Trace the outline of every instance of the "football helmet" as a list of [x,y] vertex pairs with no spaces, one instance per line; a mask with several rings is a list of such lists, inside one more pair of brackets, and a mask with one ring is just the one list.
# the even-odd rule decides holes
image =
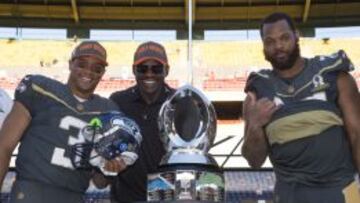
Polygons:
[[71,148],[71,159],[73,166],[77,169],[88,169],[94,167],[98,168],[106,175],[117,175],[104,169],[106,159],[110,160],[121,157],[127,165],[132,165],[138,158],[138,153],[142,139],[139,126],[131,119],[130,119],[119,112],[107,112],[109,113],[104,113],[92,119],[87,126],[82,129],[82,134],[85,138],[85,142],[72,145]]

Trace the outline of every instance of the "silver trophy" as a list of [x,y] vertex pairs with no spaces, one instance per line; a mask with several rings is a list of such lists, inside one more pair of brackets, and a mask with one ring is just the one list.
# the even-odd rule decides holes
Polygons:
[[167,151],[160,164],[158,173],[148,174],[147,197],[148,201],[172,201],[188,200],[214,202],[224,202],[224,178],[222,173],[215,160],[208,152],[214,141],[216,134],[216,113],[210,101],[197,89],[189,85],[185,85],[177,90],[163,105],[159,114],[159,126],[161,139]]

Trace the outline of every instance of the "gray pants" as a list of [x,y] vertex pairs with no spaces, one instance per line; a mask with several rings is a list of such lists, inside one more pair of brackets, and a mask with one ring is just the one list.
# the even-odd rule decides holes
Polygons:
[[84,202],[83,194],[52,186],[53,185],[44,184],[32,181],[16,180],[12,188],[10,196],[10,203],[80,203]]

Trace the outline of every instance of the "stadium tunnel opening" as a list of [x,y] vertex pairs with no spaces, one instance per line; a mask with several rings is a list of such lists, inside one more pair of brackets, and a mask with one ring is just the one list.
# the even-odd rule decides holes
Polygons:
[[239,120],[242,116],[242,109],[243,101],[212,101],[212,103],[215,109],[217,115],[217,119],[220,120]]

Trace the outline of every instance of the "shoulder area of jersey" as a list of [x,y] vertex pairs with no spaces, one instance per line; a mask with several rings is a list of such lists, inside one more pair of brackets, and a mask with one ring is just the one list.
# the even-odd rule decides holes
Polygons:
[[63,85],[62,83],[54,79],[41,75],[27,75],[23,77],[21,81],[18,85],[16,89],[16,91],[21,93],[25,91],[28,87],[29,86],[33,84],[37,85],[41,87],[47,87],[55,85]]

